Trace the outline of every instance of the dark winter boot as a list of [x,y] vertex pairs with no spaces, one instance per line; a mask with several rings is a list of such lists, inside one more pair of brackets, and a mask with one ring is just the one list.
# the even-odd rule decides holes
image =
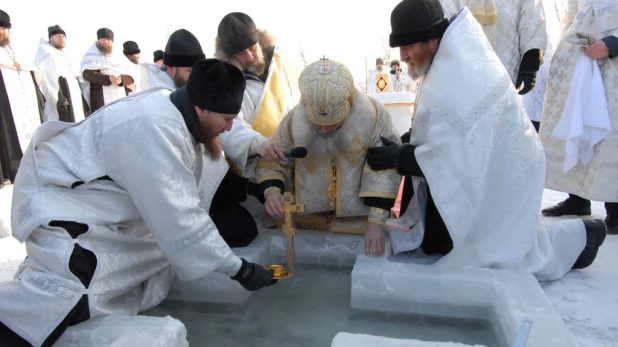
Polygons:
[[618,203],[605,203],[606,213],[605,223],[607,229],[607,233],[613,235],[618,234]]
[[580,197],[575,195],[569,194],[569,196],[566,200],[561,202],[554,206],[544,209],[541,211],[543,215],[553,217],[568,215],[585,216],[591,215],[591,204],[589,200]]
[[583,221],[586,231],[586,245],[584,249],[571,269],[582,269],[591,265],[595,259],[599,248],[603,243],[606,236],[606,228],[603,220],[598,219],[596,220],[585,220]]

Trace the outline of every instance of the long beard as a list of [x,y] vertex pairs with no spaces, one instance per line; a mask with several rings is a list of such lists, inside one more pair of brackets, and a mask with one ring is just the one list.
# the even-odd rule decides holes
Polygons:
[[108,55],[112,53],[113,46],[106,47],[102,46],[98,41],[95,43],[97,48],[102,54],[107,55]]
[[242,65],[237,59],[233,57],[234,63],[237,67],[240,67],[243,72],[246,72],[252,74],[256,76],[260,76],[264,73],[266,64],[264,54],[262,49],[260,45],[258,45],[259,52],[258,55],[258,59],[257,57],[258,63],[254,66]]
[[176,87],[176,88],[180,88],[186,85],[187,81],[184,80],[180,75],[179,71],[177,70],[176,70],[173,77],[172,78],[173,82]]
[[408,67],[408,69],[407,73],[413,80],[417,80],[422,77],[425,76],[431,66],[432,60],[429,60],[424,63],[420,65],[416,64],[406,63]]
[[219,136],[217,135],[215,136],[208,136],[202,140],[201,144],[202,143],[205,149],[206,154],[211,160],[216,161],[221,157],[222,153],[222,143]]
[[10,41],[10,37],[7,33],[7,35],[4,35],[0,36],[0,47],[4,47],[8,46],[11,42]]
[[260,76],[264,73],[265,69],[265,62],[264,57],[262,54],[258,59],[258,64],[254,66],[248,66],[244,68],[244,71],[255,75],[256,76]]

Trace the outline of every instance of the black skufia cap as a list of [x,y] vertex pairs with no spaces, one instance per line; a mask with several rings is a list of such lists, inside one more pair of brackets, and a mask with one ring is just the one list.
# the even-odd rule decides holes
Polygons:
[[227,52],[229,54],[235,54],[255,45],[259,40],[259,32],[254,22],[251,17],[244,13],[238,12],[233,12],[225,16],[221,21],[218,27],[218,36],[223,47]]
[[113,31],[107,28],[102,28],[97,31],[97,39],[99,39],[103,38],[110,39],[112,42],[114,39],[114,35]]
[[393,48],[431,40],[442,36],[446,30],[449,24],[448,19],[445,18],[444,12],[439,0],[403,0],[394,8],[391,14],[391,33],[389,39],[389,45]]
[[246,82],[244,74],[237,67],[222,61],[215,59],[202,59],[193,66],[192,71],[188,79],[186,87],[188,96],[192,104],[209,111],[226,114],[238,114],[241,109]]
[[48,28],[48,38],[50,38],[55,35],[58,34],[62,34],[66,36],[66,34],[64,30],[58,25],[54,25],[49,27]]
[[191,67],[198,61],[205,58],[205,55],[197,38],[190,32],[184,29],[179,29],[170,36],[166,45],[163,57],[165,65],[173,67]]
[[127,41],[123,43],[123,54],[128,55],[136,54],[141,53],[141,51],[137,43],[133,41]]
[[0,27],[11,29],[10,16],[5,12],[1,10],[0,11]]
[[163,59],[164,58],[163,51],[161,50],[155,50],[153,54],[153,62],[156,62]]

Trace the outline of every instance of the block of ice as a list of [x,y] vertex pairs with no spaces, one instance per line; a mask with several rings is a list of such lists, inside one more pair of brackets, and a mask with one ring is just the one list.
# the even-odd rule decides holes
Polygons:
[[54,346],[59,347],[82,347],[86,346],[109,347],[188,347],[186,327],[180,321],[168,316],[164,318],[143,316],[105,316],[94,318],[74,326],[69,327]]
[[435,265],[431,266],[407,263],[395,263],[383,258],[377,259],[359,255],[352,273],[351,307],[358,309],[375,310],[467,318],[478,318],[490,320],[496,332],[505,345],[512,346],[524,318],[530,318],[534,322],[530,334],[527,346],[550,347],[576,346],[575,341],[533,275],[513,271],[472,268],[452,268]]
[[[311,264],[345,266],[353,266],[358,254],[364,254],[364,235],[340,234],[307,230],[296,230],[296,236],[294,240],[296,258],[296,262],[300,264]],[[285,259],[285,236],[281,230],[271,230],[267,233],[272,236],[272,249],[275,262],[283,262]],[[387,239],[386,250],[391,249]]]
[[375,336],[363,334],[354,334],[343,332],[339,332],[332,341],[331,347],[356,347],[360,346],[367,347],[472,347],[486,347],[483,345],[474,345],[474,346],[465,344],[448,342],[439,342],[389,338],[380,336]]

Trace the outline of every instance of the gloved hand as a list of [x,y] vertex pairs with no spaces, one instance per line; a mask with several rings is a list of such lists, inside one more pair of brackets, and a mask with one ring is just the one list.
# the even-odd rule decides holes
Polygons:
[[273,272],[258,264],[248,262],[244,259],[241,258],[242,262],[241,268],[235,276],[231,277],[234,280],[238,281],[243,287],[249,291],[255,291],[264,287],[275,284],[277,280],[272,278],[274,274]]
[[519,92],[520,95],[524,95],[533,89],[535,85],[536,81],[536,72],[519,72],[516,85],[516,89],[519,89],[523,82],[524,86]]
[[410,131],[409,131],[405,133],[400,137],[400,138],[403,144],[408,143],[410,143]]
[[390,169],[395,167],[395,160],[397,153],[398,148],[399,150],[399,145],[381,136],[381,140],[384,146],[368,148],[366,158],[368,163],[372,170],[383,170]]
[[540,67],[543,62],[543,52],[539,49],[530,49],[529,51],[525,52],[520,63],[517,80],[515,85],[516,89],[519,89],[523,82],[523,88],[519,92],[520,95],[524,95],[533,89],[535,85],[536,81],[536,75]]

